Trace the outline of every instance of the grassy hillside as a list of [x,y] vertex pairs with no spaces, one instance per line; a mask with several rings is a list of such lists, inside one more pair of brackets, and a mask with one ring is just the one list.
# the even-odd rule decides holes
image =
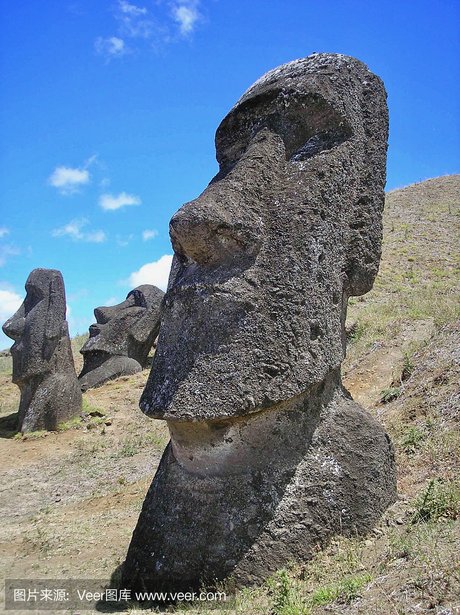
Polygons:
[[[286,567],[260,587],[240,591],[230,612],[248,615],[303,615],[313,613],[385,614],[456,613],[460,605],[460,485],[459,481],[460,457],[459,413],[460,403],[460,277],[459,273],[460,235],[460,176],[447,176],[388,193],[384,221],[384,240],[381,269],[372,292],[351,302],[348,319],[349,347],[343,370],[345,383],[356,399],[382,421],[393,438],[397,455],[399,499],[369,536],[336,540],[310,562]],[[108,579],[125,554],[145,494],[168,437],[163,423],[146,419],[136,406],[148,372],[114,381],[84,395],[85,405],[82,417],[52,434],[15,435],[11,425],[20,395],[10,381],[11,361],[3,357],[0,366],[0,459],[3,484],[9,487],[0,497],[3,524],[0,529],[1,577],[72,577]],[[206,606],[174,608],[172,612],[207,613]]]

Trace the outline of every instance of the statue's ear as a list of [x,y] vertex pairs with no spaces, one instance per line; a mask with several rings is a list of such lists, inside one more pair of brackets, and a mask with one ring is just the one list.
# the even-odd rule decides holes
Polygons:
[[362,156],[363,164],[361,179],[357,188],[355,202],[348,212],[348,220],[349,232],[348,236],[346,273],[348,278],[348,294],[352,296],[362,295],[371,289],[379,268],[382,240],[382,214],[385,196],[384,191],[386,175],[386,160],[388,129],[388,114],[385,89],[380,79],[374,75],[369,75],[368,84],[363,92],[361,102],[363,122],[362,144],[363,152]]
[[61,274],[56,273],[51,279],[49,285],[48,310],[47,311],[46,318],[45,337],[49,340],[54,340],[60,337],[62,332],[62,326],[65,319],[66,307],[65,292],[63,279]]

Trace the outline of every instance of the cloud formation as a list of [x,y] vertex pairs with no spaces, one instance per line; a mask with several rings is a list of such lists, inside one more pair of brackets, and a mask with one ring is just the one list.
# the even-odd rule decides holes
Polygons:
[[95,42],[95,49],[98,54],[105,57],[107,61],[122,57],[128,53],[136,51],[136,47],[143,41],[148,43],[150,48],[176,41],[180,38],[189,38],[202,18],[200,10],[200,0],[156,0],[153,11],[144,6],[139,6],[127,0],[118,0],[114,10],[114,15],[117,26],[115,35],[106,38],[98,37]]
[[143,241],[147,241],[152,239],[156,237],[159,234],[157,230],[155,229],[147,229],[142,232],[142,237]]
[[198,7],[199,1],[187,0],[174,3],[172,10],[172,16],[179,28],[180,34],[183,36],[189,36],[194,31],[195,27],[201,16]]
[[119,24],[120,32],[127,37],[136,38],[150,38],[154,31],[155,27],[154,21],[149,17],[147,8],[143,7],[139,7],[124,0],[119,0],[117,9],[115,16]]
[[22,303],[23,299],[20,295],[15,292],[8,289],[0,289],[0,322],[3,323],[15,313]]
[[100,207],[106,211],[113,211],[121,208],[127,206],[141,205],[141,199],[134,195],[129,194],[125,192],[122,192],[117,195],[114,195],[106,193],[101,195],[99,199],[99,203]]
[[129,279],[129,284],[131,288],[133,288],[143,284],[152,284],[163,290],[166,290],[172,262],[173,255],[165,254],[159,260],[149,263],[144,264],[139,270],[130,274]]
[[67,195],[77,192],[81,186],[88,184],[90,180],[90,175],[87,168],[75,168],[63,166],[58,166],[53,172],[48,179],[48,183],[59,190],[63,194]]
[[119,5],[120,11],[124,14],[132,16],[138,16],[147,14],[147,9],[143,7],[138,7],[130,3],[125,0],[119,0]]
[[0,227],[0,238],[2,238],[9,234],[9,229],[5,227]]
[[91,243],[101,243],[107,240],[105,232],[101,230],[93,231],[83,231],[82,229],[88,224],[88,220],[84,218],[80,219],[75,219],[62,227],[52,230],[52,236],[59,237],[67,236],[76,241],[81,241]]
[[129,51],[126,45],[124,40],[116,36],[112,36],[107,38],[99,37],[95,40],[94,46],[96,51],[99,55],[103,56],[107,59],[116,58],[124,56]]

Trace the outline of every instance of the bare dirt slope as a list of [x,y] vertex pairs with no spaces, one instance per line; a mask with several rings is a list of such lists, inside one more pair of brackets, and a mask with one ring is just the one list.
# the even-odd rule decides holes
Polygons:
[[[460,608],[459,535],[459,494],[460,438],[459,434],[460,330],[459,298],[460,176],[447,176],[388,193],[384,221],[385,238],[380,272],[372,293],[352,301],[349,311],[349,346],[343,379],[353,395],[385,424],[394,441],[398,460],[400,501],[392,507],[379,527],[369,537],[338,540],[311,562],[279,572],[263,586],[239,593],[232,612],[251,614],[293,615],[311,613],[434,613],[446,615]],[[114,381],[85,394],[82,420],[64,426],[62,432],[21,437],[14,432],[13,423],[19,397],[17,389],[11,382],[11,362],[0,356],[0,510],[3,518],[0,530],[0,577],[66,577],[107,579],[123,559],[147,489],[168,438],[164,424],[144,417],[136,406],[148,372]],[[188,612],[207,613],[203,604]]]

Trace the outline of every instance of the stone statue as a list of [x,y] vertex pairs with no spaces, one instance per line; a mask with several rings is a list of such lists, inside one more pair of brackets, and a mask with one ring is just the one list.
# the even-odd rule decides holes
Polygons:
[[316,54],[271,70],[248,89],[220,125],[215,136],[219,172],[199,198],[184,205],[171,219],[170,234],[175,254],[167,291],[156,355],[140,405],[146,415],[167,421],[171,438],[144,503],[122,571],[122,585],[134,588],[193,588],[231,577],[238,584],[256,583],[293,560],[304,561],[335,533],[352,534],[368,531],[396,496],[394,453],[384,429],[354,401],[342,385],[340,370],[345,353],[344,329],[348,298],[369,292],[378,270],[381,246],[388,122],[385,90],[382,81],[355,58],[332,54]]
[[43,269],[35,269],[30,274],[26,282],[26,298],[18,310],[3,326],[4,333],[15,341],[11,349],[13,364],[13,382],[19,386],[21,394],[18,418],[18,430],[25,432],[40,430],[54,430],[60,424],[81,412],[82,397],[74,366],[66,318],[66,303],[64,283],[61,273],[57,270]]
[[130,375],[141,371],[146,367],[148,355],[158,335],[160,323],[160,306],[164,295],[163,291],[152,285],[142,285],[129,292],[125,301],[117,305],[108,307],[99,307],[94,310],[96,324],[92,324],[89,329],[90,337],[81,349],[84,359],[84,365],[79,377],[80,385],[83,391],[101,385],[108,380],[124,375]]

